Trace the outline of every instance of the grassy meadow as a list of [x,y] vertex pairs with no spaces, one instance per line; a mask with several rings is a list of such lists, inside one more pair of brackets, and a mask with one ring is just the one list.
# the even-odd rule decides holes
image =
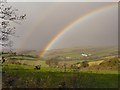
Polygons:
[[[24,52],[20,52],[23,54],[15,54],[11,55],[8,53],[1,54],[5,57],[6,61],[2,64],[1,63],[2,69],[2,84],[3,88],[58,88],[62,87],[73,88],[118,88],[118,74],[119,76],[118,69],[119,59],[115,56],[117,56],[116,52],[117,52],[116,48],[106,48],[108,49],[102,48],[90,48],[84,49],[84,54],[85,52],[88,54],[92,54],[92,56],[87,58],[81,56],[81,52],[83,49],[73,48],[71,49],[55,50],[48,53],[47,54],[46,58],[41,58],[37,57],[37,54],[29,52],[30,51]],[[40,69],[36,69],[35,66],[39,66],[40,64]],[[69,56],[71,58],[65,58]],[[79,53],[79,58],[78,56]]]

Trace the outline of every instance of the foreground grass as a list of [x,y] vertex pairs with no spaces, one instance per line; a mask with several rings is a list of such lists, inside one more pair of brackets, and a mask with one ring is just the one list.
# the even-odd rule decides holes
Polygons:
[[13,80],[12,85],[13,88],[58,88],[59,83],[65,81],[67,87],[74,88],[107,88],[117,88],[118,86],[118,76],[117,72],[113,71],[103,71],[99,72],[95,71],[83,71],[75,72],[68,70],[65,73],[63,69],[53,68],[46,68],[42,67],[41,70],[35,70],[34,71],[33,66],[17,65],[9,64],[11,65],[3,65],[3,88],[9,88],[10,86],[8,82],[8,81],[12,79]]

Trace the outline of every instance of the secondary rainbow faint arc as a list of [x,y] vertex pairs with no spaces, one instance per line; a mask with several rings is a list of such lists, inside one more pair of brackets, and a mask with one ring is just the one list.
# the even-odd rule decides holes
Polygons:
[[[17,52],[19,52],[21,47],[22,48],[24,48],[24,47],[27,43],[27,39],[28,41],[30,37],[34,32],[36,27],[37,27],[41,24],[39,23],[43,23],[41,22],[45,20],[44,19],[52,13],[53,13],[54,9],[58,8],[61,4],[62,3],[58,3],[56,4],[51,6],[46,10],[48,11],[43,12],[46,14],[43,16],[39,19],[38,18],[36,22],[40,24],[38,25],[33,25],[32,29],[30,30],[32,31],[28,31],[30,32],[26,34],[28,35],[24,35],[27,37],[23,40],[23,42],[19,47],[17,50],[16,48]],[[38,13],[39,15],[39,12]],[[37,31],[37,30],[36,29],[36,31]]]
[[54,45],[55,42],[58,41],[61,36],[63,36],[63,34],[64,34],[68,31],[73,27],[77,25],[75,24],[81,23],[89,18],[90,18],[90,17],[102,12],[103,11],[105,11],[112,8],[113,5],[114,7],[114,4],[109,4],[111,5],[108,5],[104,7],[97,9],[95,9],[95,10],[88,13],[82,16],[76,20],[65,27],[50,41],[45,48],[41,54],[40,52],[40,57],[44,57],[45,53],[49,50],[51,50],[49,49],[53,46],[51,45]]

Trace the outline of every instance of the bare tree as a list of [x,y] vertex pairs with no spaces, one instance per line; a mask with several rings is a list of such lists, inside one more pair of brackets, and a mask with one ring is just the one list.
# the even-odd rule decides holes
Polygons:
[[13,45],[13,41],[11,40],[10,39],[11,36],[15,36],[15,31],[16,33],[15,27],[11,24],[13,23],[18,24],[22,23],[20,21],[24,20],[26,18],[26,14],[22,15],[19,15],[18,13],[18,9],[15,9],[11,6],[5,5],[8,3],[2,0],[0,3],[0,46],[5,47],[12,47]]

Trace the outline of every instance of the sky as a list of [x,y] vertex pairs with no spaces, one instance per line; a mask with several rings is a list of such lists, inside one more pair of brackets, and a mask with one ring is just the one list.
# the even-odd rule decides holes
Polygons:
[[9,2],[119,2],[119,0],[89,0],[91,1],[85,0],[6,0]]
[[15,8],[19,9],[19,14],[24,14],[24,12],[27,16],[25,21],[22,21],[21,25],[15,25],[16,27],[16,37],[11,38],[14,42],[14,48],[18,49],[22,49],[39,50],[44,50],[55,36],[71,23],[75,21],[79,18],[83,16],[87,13],[94,11],[98,8],[98,10],[109,5],[114,4],[112,8],[109,8],[101,11],[94,15],[90,16],[85,20],[72,26],[70,30],[67,31],[67,32],[60,36],[60,39],[57,39],[54,44],[50,47],[51,49],[68,48],[84,46],[113,46],[113,45],[117,46],[118,44],[118,12],[117,3],[109,2],[60,2],[12,2],[8,4],[11,5]]

